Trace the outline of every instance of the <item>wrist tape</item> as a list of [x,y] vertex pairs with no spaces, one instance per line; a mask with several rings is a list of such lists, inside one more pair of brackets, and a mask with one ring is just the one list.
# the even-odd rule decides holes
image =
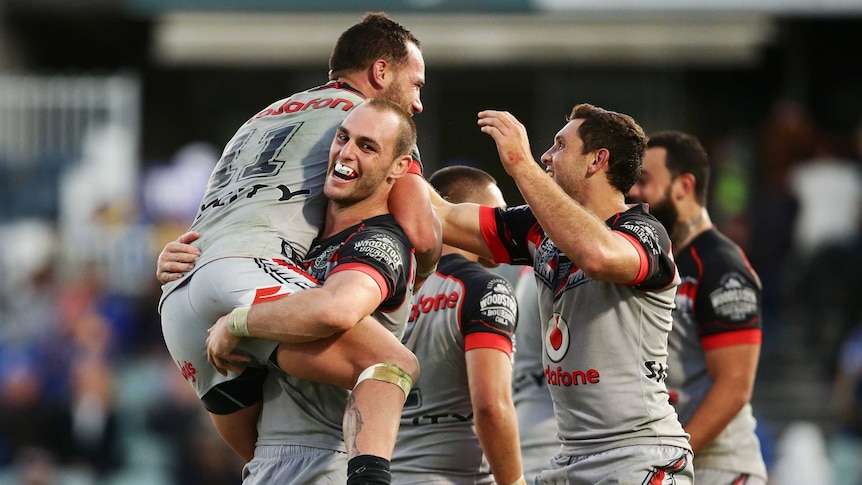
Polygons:
[[228,320],[228,328],[231,334],[238,337],[250,337],[247,324],[248,313],[250,309],[250,305],[245,307],[236,307],[230,314]]

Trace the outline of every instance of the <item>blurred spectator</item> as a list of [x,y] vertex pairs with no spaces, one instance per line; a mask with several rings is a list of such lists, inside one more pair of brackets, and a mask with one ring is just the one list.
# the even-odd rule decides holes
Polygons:
[[750,211],[748,243],[744,247],[755,270],[761,278],[763,289],[763,355],[768,356],[773,353],[785,350],[786,325],[783,306],[789,291],[787,279],[793,251],[792,242],[799,211],[799,202],[790,189],[789,175],[796,164],[811,157],[814,152],[818,132],[816,124],[802,105],[793,101],[779,100],[774,105],[759,133],[757,149],[759,169],[749,205]]
[[847,243],[856,235],[862,209],[862,174],[857,163],[842,153],[834,136],[823,134],[820,139],[818,153],[813,157],[795,165],[789,174],[790,188],[801,205],[793,240],[796,251],[803,259],[816,251],[825,244],[834,243]]
[[159,222],[173,221],[182,226],[181,232],[185,231],[194,219],[207,186],[208,180],[219,158],[219,153],[213,146],[200,142],[193,142],[182,147],[171,159],[167,165],[155,166],[149,169],[144,178],[142,190],[144,209],[149,219]]
[[859,251],[862,242],[862,153],[851,154],[850,149],[858,140],[851,142],[851,137],[845,137],[846,143],[838,136],[823,132],[815,156],[798,164],[791,173],[791,185],[800,203],[800,212],[794,239],[795,265],[792,293],[786,303],[794,325],[800,327],[802,341],[821,366],[825,378],[834,375],[837,354],[843,337],[856,322],[862,311],[862,281],[857,277],[862,268],[862,255]]
[[147,426],[162,436],[165,444],[171,450],[167,453],[171,457],[170,472],[176,485],[193,484],[222,485],[236,485],[236,477],[241,475],[243,461],[224,443],[211,424],[208,416],[194,392],[176,371],[169,358],[161,358],[166,364],[163,374],[166,378],[166,393],[159,405],[152,408],[147,416]]

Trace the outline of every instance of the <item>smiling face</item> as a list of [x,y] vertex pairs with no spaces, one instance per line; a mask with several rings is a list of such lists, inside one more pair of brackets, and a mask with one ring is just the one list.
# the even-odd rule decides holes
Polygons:
[[338,129],[330,149],[330,161],[324,186],[324,194],[332,201],[340,205],[350,205],[365,200],[376,193],[387,192],[391,183],[390,176],[398,176],[406,170],[407,162],[404,156],[396,155],[401,127],[401,120],[396,112],[377,109],[364,103],[356,107],[345,119]]
[[588,166],[596,153],[583,153],[584,144],[578,133],[579,126],[583,123],[584,119],[575,119],[568,122],[556,135],[554,139],[554,145],[542,155],[541,160],[546,166],[546,172],[567,194],[576,200],[584,184]]

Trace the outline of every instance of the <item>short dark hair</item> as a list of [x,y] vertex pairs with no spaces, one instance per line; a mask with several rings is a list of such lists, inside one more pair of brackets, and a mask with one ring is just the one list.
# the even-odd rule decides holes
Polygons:
[[575,106],[566,120],[584,119],[579,128],[578,133],[584,144],[583,153],[588,153],[605,147],[610,153],[608,175],[610,184],[625,195],[639,178],[642,166],[647,140],[643,130],[631,116],[603,109],[589,104],[583,103]]
[[668,130],[652,134],[649,138],[647,148],[663,148],[667,151],[666,166],[673,177],[686,173],[691,173],[695,178],[695,198],[702,205],[706,205],[710,173],[710,169],[708,155],[699,140],[691,135],[680,131]]
[[480,169],[464,165],[454,165],[438,169],[427,180],[441,196],[452,203],[471,202],[479,202],[474,196],[484,193],[481,191],[489,184],[496,184],[496,180],[488,173]]
[[421,48],[419,41],[408,29],[391,19],[384,12],[366,13],[361,21],[355,24],[342,33],[337,41],[329,61],[330,79],[336,79],[343,74],[364,70],[371,66],[377,59],[383,59],[396,65],[400,64],[408,58],[407,44],[412,43]]
[[399,130],[397,140],[394,149],[394,156],[399,157],[405,155],[411,155],[417,143],[417,129],[411,114],[398,104],[392,101],[382,98],[369,98],[363,104],[381,112],[391,112],[396,114],[399,119]]

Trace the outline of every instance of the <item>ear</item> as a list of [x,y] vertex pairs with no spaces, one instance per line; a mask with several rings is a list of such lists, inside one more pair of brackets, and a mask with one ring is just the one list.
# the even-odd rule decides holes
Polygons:
[[390,75],[387,61],[383,59],[378,59],[373,63],[369,69],[369,81],[375,89],[382,89],[386,87],[389,81],[387,79]]
[[588,172],[592,174],[598,172],[603,168],[607,167],[610,155],[609,151],[605,148],[599,148],[595,153],[595,157],[593,161],[589,164],[588,168]]
[[683,173],[675,178],[673,182],[672,197],[676,200],[681,200],[693,195],[695,189],[696,181],[695,176],[690,173]]
[[395,179],[400,178],[407,174],[411,164],[414,160],[409,155],[405,155],[396,159],[393,163],[389,174],[389,178],[394,180]]

